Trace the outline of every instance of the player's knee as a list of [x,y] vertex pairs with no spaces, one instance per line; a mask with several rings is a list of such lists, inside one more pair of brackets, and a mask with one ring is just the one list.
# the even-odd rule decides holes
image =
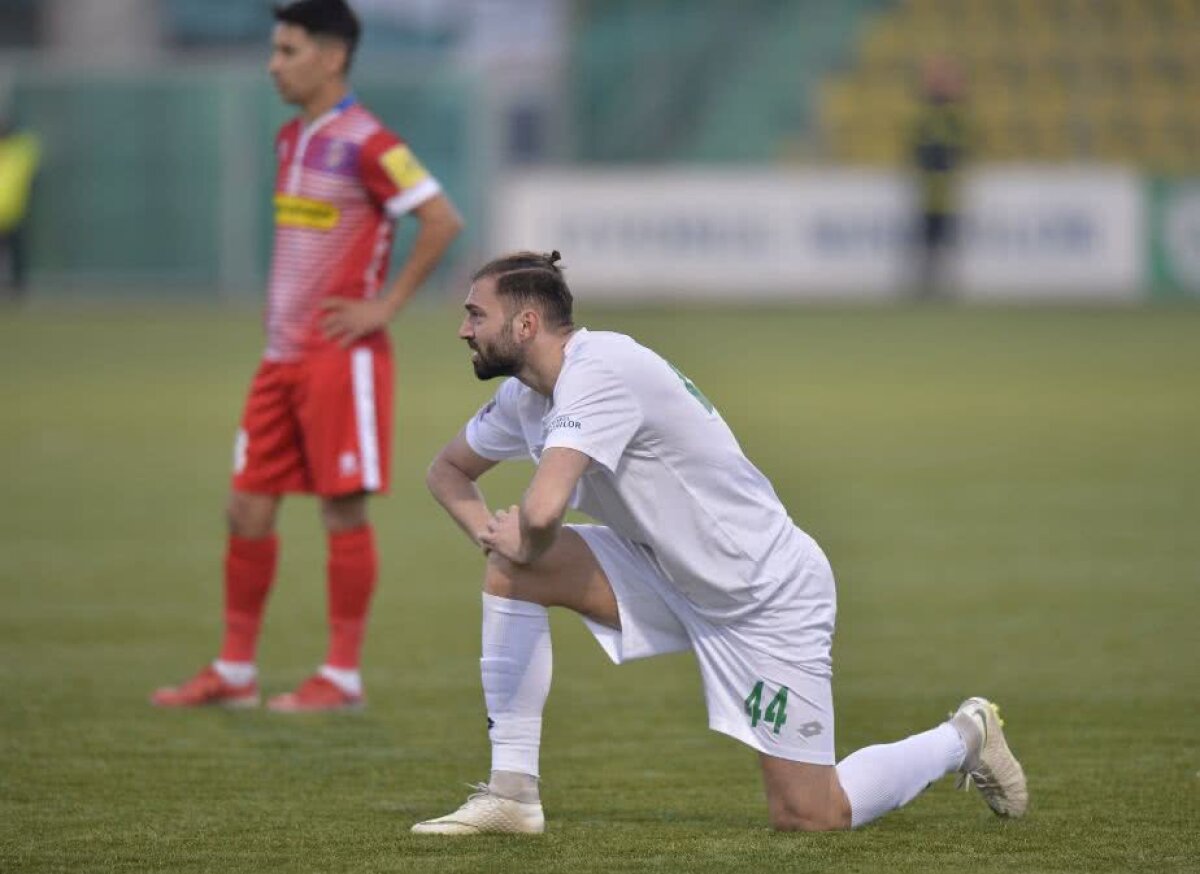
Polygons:
[[268,496],[249,495],[236,492],[231,494],[226,507],[226,519],[229,531],[233,536],[251,539],[266,537],[273,532],[276,506],[276,502]]
[[848,804],[833,804],[819,808],[808,808],[783,802],[770,806],[770,824],[773,829],[779,831],[793,831],[816,832],[846,830],[851,827],[851,814]]
[[526,569],[495,553],[489,553],[485,569],[483,584],[484,592],[498,597],[542,603],[537,594],[535,588],[531,583],[530,575]]
[[326,498],[321,501],[320,510],[323,525],[328,532],[335,533],[356,530],[368,524],[366,493],[359,494],[334,498]]
[[225,510],[226,521],[229,532],[235,536],[245,537],[250,536],[247,532],[252,528],[252,518],[244,501],[235,495],[230,497]]
[[484,573],[483,588],[486,593],[499,597],[509,598],[514,597],[516,588],[517,567],[510,561],[494,552],[488,554]]
[[835,818],[823,816],[812,816],[789,813],[774,813],[771,817],[771,828],[777,831],[784,831],[823,832],[849,829],[849,822],[841,823]]

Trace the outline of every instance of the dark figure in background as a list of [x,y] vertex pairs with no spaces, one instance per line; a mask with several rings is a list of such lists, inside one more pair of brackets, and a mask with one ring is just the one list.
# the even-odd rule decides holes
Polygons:
[[34,134],[17,130],[5,119],[0,116],[0,288],[4,297],[20,298],[26,283],[25,228],[31,191],[39,162],[40,150],[38,139]]
[[933,57],[923,65],[921,80],[920,106],[913,137],[912,156],[916,172],[919,210],[916,254],[915,297],[927,299],[946,296],[947,292],[947,264],[957,242],[958,228],[958,176],[966,155],[966,125],[964,114],[965,88],[960,70],[951,60]]

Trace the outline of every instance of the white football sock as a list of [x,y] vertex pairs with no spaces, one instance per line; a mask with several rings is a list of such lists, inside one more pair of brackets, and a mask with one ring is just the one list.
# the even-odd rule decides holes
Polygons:
[[492,770],[538,776],[542,714],[551,683],[552,651],[547,608],[534,603],[503,598],[483,593],[481,678],[486,702],[492,751]]
[[360,672],[355,669],[347,669],[337,668],[324,664],[318,671],[319,675],[327,679],[348,695],[355,696],[362,696],[363,686]]
[[235,686],[245,685],[256,680],[257,676],[257,669],[254,662],[232,662],[218,659],[212,663],[215,670],[225,682]]
[[854,752],[836,766],[838,777],[851,806],[852,827],[859,827],[909,802],[935,781],[961,767],[966,751],[962,738],[950,723],[944,723],[935,728],[891,744],[870,746]]

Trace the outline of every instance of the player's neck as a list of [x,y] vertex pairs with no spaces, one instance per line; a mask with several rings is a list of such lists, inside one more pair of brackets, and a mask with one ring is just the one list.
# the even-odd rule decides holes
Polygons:
[[302,106],[302,119],[306,125],[310,124],[325,115],[332,110],[348,96],[350,92],[348,85],[342,81],[331,83],[322,89]]
[[518,379],[536,392],[551,399],[565,359],[565,348],[575,331],[571,331],[560,336],[548,337],[533,350],[526,360],[526,364],[517,375]]

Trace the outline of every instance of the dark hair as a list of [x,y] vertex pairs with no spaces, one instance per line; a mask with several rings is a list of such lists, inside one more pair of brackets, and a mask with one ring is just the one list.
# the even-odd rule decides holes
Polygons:
[[345,44],[347,52],[345,70],[349,71],[361,34],[361,26],[357,16],[345,0],[295,0],[289,3],[276,5],[272,12],[277,22],[301,27],[312,36],[329,37],[340,40]]
[[496,293],[502,300],[510,301],[518,307],[534,305],[541,311],[547,326],[551,328],[570,328],[574,326],[572,313],[573,297],[563,276],[563,268],[558,265],[562,255],[556,250],[547,255],[526,251],[511,254],[492,260],[475,272],[472,282],[485,277],[496,277]]

